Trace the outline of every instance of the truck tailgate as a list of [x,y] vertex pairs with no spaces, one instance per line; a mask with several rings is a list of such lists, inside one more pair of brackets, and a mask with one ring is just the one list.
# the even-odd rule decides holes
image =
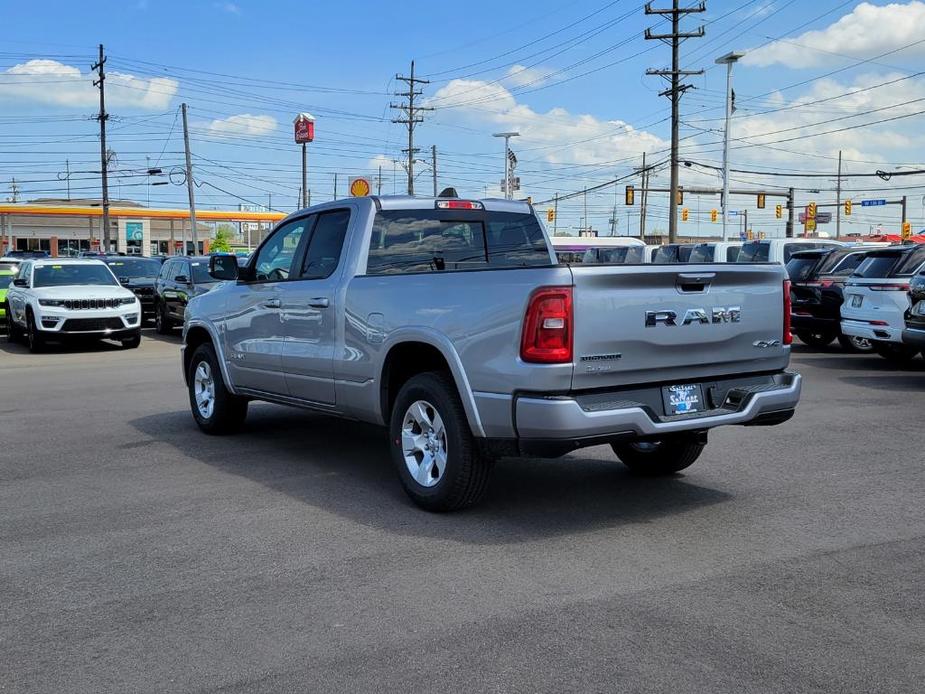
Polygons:
[[727,375],[782,370],[789,362],[789,347],[783,345],[783,282],[787,277],[781,264],[705,264],[660,266],[571,266],[574,286],[574,355],[573,390],[611,388],[625,385],[658,382],[681,382]]

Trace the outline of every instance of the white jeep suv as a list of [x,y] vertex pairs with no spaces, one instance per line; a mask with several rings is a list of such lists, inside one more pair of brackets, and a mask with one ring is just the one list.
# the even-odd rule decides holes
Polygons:
[[98,260],[50,258],[24,261],[9,286],[5,305],[8,324],[8,339],[13,342],[25,336],[31,351],[40,351],[48,340],[64,340],[69,337],[84,337],[119,340],[125,348],[136,348],[140,342],[141,305],[134,293],[121,285],[107,265]]
[[916,348],[903,344],[904,315],[910,306],[909,293],[911,277],[925,266],[925,247],[905,245],[879,249],[869,252],[848,280],[844,289],[844,301],[841,307],[841,332],[846,335],[870,340],[875,351],[889,360],[902,363],[911,360],[919,352]]

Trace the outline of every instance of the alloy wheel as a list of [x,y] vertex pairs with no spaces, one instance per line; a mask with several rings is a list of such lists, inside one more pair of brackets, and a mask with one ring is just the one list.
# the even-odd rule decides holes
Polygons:
[[432,487],[439,483],[445,473],[448,455],[446,430],[440,414],[431,403],[419,399],[410,405],[403,418],[401,432],[402,453],[410,475],[422,487]]
[[198,412],[205,419],[210,419],[214,411],[215,401],[215,384],[210,365],[205,361],[201,361],[197,366],[194,376],[194,397]]

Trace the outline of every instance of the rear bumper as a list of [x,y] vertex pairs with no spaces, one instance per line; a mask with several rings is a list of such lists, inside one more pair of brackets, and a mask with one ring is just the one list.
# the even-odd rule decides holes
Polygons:
[[648,404],[629,400],[615,401],[613,407],[601,409],[573,397],[517,397],[514,409],[517,434],[521,441],[533,439],[540,441],[574,441],[579,448],[582,439],[655,437],[675,433],[704,430],[720,426],[768,423],[775,423],[788,419],[799,402],[801,390],[801,375],[794,373],[785,372],[766,377],[766,382],[726,391],[724,401],[713,409],[691,415],[662,416]]
[[841,324],[841,331],[844,335],[864,338],[875,341],[893,342],[902,343],[902,329],[890,326],[871,325],[869,321],[848,319],[842,319]]
[[903,344],[911,346],[925,350],[925,329],[906,328],[902,333],[902,340]]

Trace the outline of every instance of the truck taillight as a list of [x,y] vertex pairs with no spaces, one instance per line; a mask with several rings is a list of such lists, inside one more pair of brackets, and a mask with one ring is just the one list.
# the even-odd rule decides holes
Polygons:
[[867,288],[872,291],[909,291],[911,285],[907,284],[883,284],[881,285],[868,285]]
[[783,335],[782,344],[791,346],[793,339],[791,332],[791,312],[792,308],[791,289],[791,282],[788,280],[783,280]]
[[531,296],[525,313],[521,347],[521,357],[525,362],[540,363],[568,363],[572,361],[573,326],[573,314],[572,287],[545,287],[536,290]]

